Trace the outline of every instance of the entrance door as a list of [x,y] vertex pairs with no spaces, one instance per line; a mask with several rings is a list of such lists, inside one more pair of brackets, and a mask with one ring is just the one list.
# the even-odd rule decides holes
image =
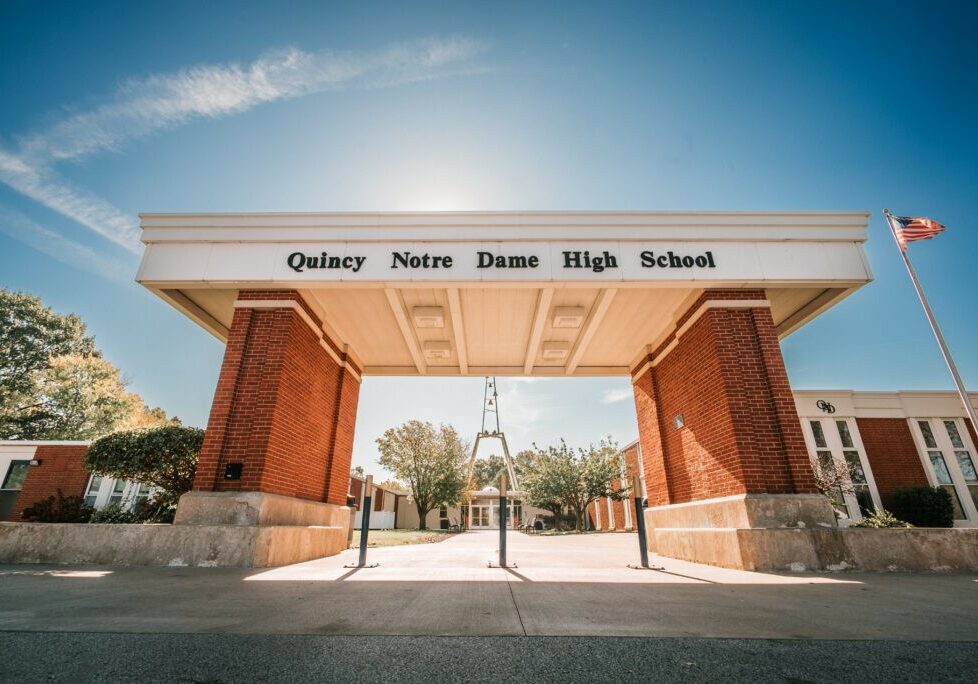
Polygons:
[[470,505],[470,527],[473,529],[482,529],[491,527],[492,523],[490,506],[486,505]]

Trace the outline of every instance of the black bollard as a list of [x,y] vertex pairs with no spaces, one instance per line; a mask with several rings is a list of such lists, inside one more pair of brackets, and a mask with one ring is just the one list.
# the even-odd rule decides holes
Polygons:
[[639,543],[641,567],[648,569],[649,565],[647,547],[647,542],[645,534],[644,509],[639,479],[637,476],[633,478],[633,494],[637,528]]
[[628,567],[636,569],[643,569],[662,570],[658,567],[652,569],[649,564],[646,534],[644,516],[644,507],[641,489],[641,482],[638,475],[632,477],[632,490],[640,554],[640,566],[630,565]]
[[372,475],[368,475],[364,484],[364,491],[362,499],[361,520],[361,533],[359,549],[359,557],[357,565],[345,565],[344,567],[354,568],[375,567],[379,564],[368,565],[366,564],[369,530],[370,514],[372,506],[372,483],[373,479]]
[[499,514],[499,566],[503,568],[507,567],[506,550],[507,501],[507,477],[504,472],[500,479]]

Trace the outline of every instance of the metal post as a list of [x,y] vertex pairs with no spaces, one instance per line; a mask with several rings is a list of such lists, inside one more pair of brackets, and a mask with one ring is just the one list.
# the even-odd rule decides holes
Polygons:
[[354,565],[346,565],[343,567],[352,568],[377,567],[378,564],[367,565],[366,561],[367,553],[369,531],[370,515],[372,504],[372,497],[373,479],[372,475],[368,475],[364,484],[363,494],[361,498],[362,505],[361,512],[361,531],[358,562]]
[[368,475],[365,484],[365,490],[363,498],[363,505],[361,513],[361,532],[358,567],[364,567],[366,563],[366,558],[368,542],[370,512],[372,507],[372,476]]
[[507,503],[507,489],[508,485],[507,478],[507,474],[503,473],[500,477],[499,514],[499,566],[503,568],[507,567],[506,548]]
[[636,521],[636,527],[639,541],[640,559],[640,566],[628,566],[634,568],[651,569],[649,564],[644,515],[644,508],[641,487],[641,481],[638,475],[632,477],[632,492]]
[[896,242],[917,294],[951,375],[967,415],[971,422],[973,429],[978,430],[978,417],[972,405],[964,384],[951,355],[948,347],[914,269],[905,246],[900,244],[889,210],[884,209],[884,214]]

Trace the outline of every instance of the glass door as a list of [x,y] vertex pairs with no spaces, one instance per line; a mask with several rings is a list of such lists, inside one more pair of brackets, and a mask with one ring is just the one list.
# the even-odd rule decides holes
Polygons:
[[931,484],[945,489],[951,496],[956,526],[978,526],[978,478],[974,458],[974,447],[961,419],[953,418],[931,418],[910,420],[914,435]]
[[470,527],[473,529],[490,528],[491,524],[490,507],[485,505],[470,505]]
[[814,468],[822,472],[848,473],[848,481],[843,481],[833,494],[833,502],[838,509],[847,513],[850,519],[857,521],[868,515],[875,509],[881,507],[879,496],[854,419],[834,417],[830,418],[814,418],[804,421],[805,435]]

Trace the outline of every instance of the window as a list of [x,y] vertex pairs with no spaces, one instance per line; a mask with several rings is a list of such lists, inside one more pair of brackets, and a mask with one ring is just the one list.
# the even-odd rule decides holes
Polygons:
[[853,418],[813,418],[804,422],[810,454],[814,467],[826,474],[848,471],[848,482],[841,483],[831,494],[832,503],[838,510],[846,512],[849,518],[858,521],[880,506],[879,497]]
[[149,485],[141,483],[133,483],[132,485],[134,493],[132,508],[134,510],[138,509],[142,503],[149,499],[151,492],[151,488]]
[[89,484],[89,486],[86,492],[85,503],[90,506],[95,506],[98,499],[100,489],[103,481],[103,477],[99,475],[93,475]]
[[30,464],[30,460],[11,460],[7,473],[4,478],[1,489],[8,490],[18,490],[22,489]]
[[974,458],[974,448],[961,420],[956,418],[928,418],[911,420],[911,424],[931,484],[945,489],[950,495],[956,524],[964,526],[978,526],[978,478]]
[[108,500],[108,505],[117,504],[121,503],[126,485],[126,480],[118,479],[114,481],[111,493]]

